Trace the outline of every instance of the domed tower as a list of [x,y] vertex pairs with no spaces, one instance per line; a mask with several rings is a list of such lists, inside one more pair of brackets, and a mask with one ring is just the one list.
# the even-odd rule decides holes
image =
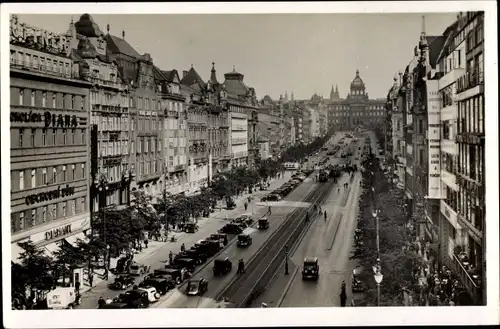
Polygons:
[[350,90],[350,96],[352,97],[361,98],[365,98],[366,94],[365,89],[365,85],[359,74],[359,70],[356,70],[356,75],[352,82],[351,81]]

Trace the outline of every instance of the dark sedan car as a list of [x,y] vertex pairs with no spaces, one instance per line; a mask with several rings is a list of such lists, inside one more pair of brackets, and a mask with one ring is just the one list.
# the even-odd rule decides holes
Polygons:
[[135,279],[135,277],[131,275],[127,274],[123,275],[119,275],[117,276],[112,284],[110,284],[110,288],[113,289],[123,290],[128,288],[134,285]]
[[197,295],[201,295],[208,290],[208,281],[205,279],[201,278],[197,280],[193,280],[188,283],[186,291],[188,295],[196,296]]
[[151,286],[153,287],[162,295],[166,294],[169,290],[174,288],[176,286],[176,282],[173,278],[173,277],[168,275],[164,276],[157,276],[151,275],[153,276],[147,276],[139,285],[139,287],[144,287]]
[[192,273],[195,271],[196,262],[194,259],[188,258],[178,258],[174,260],[174,264],[179,265],[187,269]]
[[240,234],[243,230],[240,225],[230,223],[228,224],[227,224],[219,230],[221,233],[232,234]]
[[195,250],[192,249],[181,252],[174,257],[174,261],[175,263],[175,259],[182,258],[189,258],[195,260],[197,264],[202,264],[206,261],[208,257],[207,254],[200,250],[196,249]]

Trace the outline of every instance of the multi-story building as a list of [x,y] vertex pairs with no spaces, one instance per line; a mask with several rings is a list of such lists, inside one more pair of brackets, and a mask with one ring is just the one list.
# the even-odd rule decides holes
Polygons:
[[129,107],[129,130],[131,185],[131,191],[139,190],[156,197],[160,197],[164,188],[165,171],[162,143],[163,134],[164,112],[161,106],[162,97],[155,81],[155,69],[152,58],[149,54],[140,55],[125,39],[125,31],[122,31],[122,39],[110,34],[108,25],[108,33],[105,38],[107,42],[107,53],[111,60],[116,62],[122,79],[128,84],[129,88],[131,101]]
[[[89,153],[89,90],[92,84],[82,79],[81,72],[84,68],[83,63],[75,63],[70,57],[69,39],[64,35],[59,35],[21,23],[16,15],[12,15],[10,22],[10,143],[11,195],[11,260],[16,263],[22,250],[17,243],[31,240],[37,248],[42,248],[50,255],[59,248],[60,243],[75,245],[77,238],[84,238],[90,227],[89,194]],[[83,280],[83,272],[75,275],[76,280]]]
[[303,116],[302,112],[297,106],[295,102],[292,110],[292,114],[294,119],[295,133],[295,139],[294,143],[302,143],[304,142],[303,131]]
[[76,23],[71,22],[68,35],[71,39],[74,50],[72,54],[73,59],[82,63],[82,74],[84,79],[92,83],[92,87],[90,91],[90,125],[96,129],[97,144],[90,146],[96,149],[97,158],[93,158],[91,152],[91,161],[96,167],[91,172],[92,188],[97,188],[100,180],[105,178],[108,183],[104,193],[93,193],[91,208],[95,211],[101,207],[109,205],[126,205],[129,201],[129,129],[129,95],[128,86],[121,78],[116,62],[112,61],[106,53],[107,43],[105,36],[93,21],[90,15],[84,13]]
[[320,136],[320,122],[319,115],[318,111],[314,108],[310,106],[307,110],[309,111],[310,124],[308,125],[310,126],[311,140],[313,140],[318,137]]
[[208,132],[209,116],[209,110],[207,101],[206,84],[194,68],[192,66],[189,71],[183,71],[183,77],[181,81],[182,86],[181,90],[185,97],[186,101],[188,132],[188,172],[189,192],[192,193],[197,191],[208,183],[209,177],[209,136]]
[[184,192],[188,189],[187,160],[187,126],[188,115],[184,107],[186,97],[181,92],[180,78],[177,70],[161,71],[154,66],[156,84],[161,98],[161,109],[163,112],[163,118],[162,141],[164,161],[164,188],[167,193],[174,195]]
[[230,125],[231,133],[231,144],[232,166],[235,167],[248,165],[249,145],[248,134],[249,116],[251,119],[254,112],[257,108],[257,101],[254,89],[247,86],[243,81],[244,75],[237,72],[233,66],[233,71],[228,73],[224,74],[225,80],[223,85],[227,94],[226,97],[231,119]]
[[279,152],[280,130],[280,116],[279,108],[275,106],[274,102],[270,97],[266,95],[259,103],[258,112],[258,121],[257,130],[259,135],[265,138],[269,146],[269,151],[271,156],[276,154]]
[[476,304],[486,304],[486,258],[485,254],[486,232],[485,175],[485,138],[484,75],[484,12],[467,12],[464,18],[464,23],[460,27],[455,37],[458,44],[461,39],[465,39],[465,64],[466,72],[456,80],[457,124],[455,140],[458,145],[457,179],[458,191],[456,202],[458,223],[464,230],[463,237],[455,242],[467,256],[472,268],[465,268],[454,253],[452,261],[463,282]]
[[300,103],[299,104],[299,108],[302,114],[303,136],[303,142],[306,144],[312,142],[311,131],[311,117],[309,109],[308,111],[306,105],[302,102]]
[[336,130],[341,130],[352,129],[357,126],[362,126],[369,128],[381,127],[385,122],[385,99],[370,99],[366,90],[365,85],[359,74],[359,70],[357,70],[356,75],[350,86],[350,92],[345,99],[338,97],[338,90],[332,94],[328,103],[328,116],[331,120],[329,125]]
[[[400,146],[406,150],[404,185],[408,199],[409,211],[417,221],[417,236],[431,243],[431,249],[437,248],[437,265],[445,264],[461,277],[462,282],[475,304],[485,304],[485,256],[484,252],[485,230],[485,203],[484,199],[485,167],[484,142],[483,13],[476,12],[458,15],[457,20],[445,30],[442,36],[429,37],[422,33],[419,46],[415,48],[414,57],[407,67],[399,87],[395,84],[391,90],[390,97],[393,113],[393,138],[395,152],[401,152]],[[399,112],[402,116],[403,138],[398,133]]]
[[[404,188],[405,170],[406,157],[405,156],[404,138],[403,119],[405,109],[402,94],[402,78],[400,73],[400,79],[395,77],[393,86],[390,90],[388,95],[387,114],[387,119],[391,121],[391,130],[386,135],[386,140],[391,139],[392,148],[390,152],[392,159],[391,163],[394,174],[394,181],[397,187],[402,189]],[[388,158],[386,154],[386,159]]]

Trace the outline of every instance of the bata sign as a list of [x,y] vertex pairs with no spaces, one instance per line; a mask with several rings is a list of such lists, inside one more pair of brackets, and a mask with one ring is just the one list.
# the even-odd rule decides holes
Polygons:
[[70,224],[68,225],[67,225],[50,230],[45,232],[45,240],[51,240],[67,235],[71,233],[71,224]]
[[63,35],[58,35],[54,33],[19,22],[17,15],[12,15],[10,22],[10,42],[13,44],[20,44],[32,48],[49,52],[55,54],[66,54],[69,47],[70,39]]
[[59,127],[66,128],[75,128],[81,125],[86,125],[86,118],[82,117],[78,118],[76,115],[72,115],[52,114],[50,112],[46,112],[42,115],[41,113],[35,113],[31,112],[10,112],[10,121],[13,122],[39,123],[43,122],[45,128],[55,128]]
[[65,185],[67,186],[61,189],[61,185],[56,189],[51,191],[43,192],[26,196],[25,201],[27,205],[29,205],[47,201],[56,199],[68,196],[74,195],[75,191],[75,187],[72,187],[68,185]]
[[440,96],[438,90],[438,80],[426,80],[427,94],[427,98],[428,128],[427,133],[429,150],[428,151],[429,168],[428,173],[428,199],[441,199],[441,181],[440,150]]

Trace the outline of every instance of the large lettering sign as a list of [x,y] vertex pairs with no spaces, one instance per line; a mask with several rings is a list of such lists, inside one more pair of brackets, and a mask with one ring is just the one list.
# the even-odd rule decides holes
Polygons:
[[10,22],[10,42],[13,44],[17,44],[38,50],[43,50],[55,54],[66,54],[70,44],[70,39],[63,35],[58,35],[39,28],[33,27],[19,21],[17,15],[12,15]]
[[84,117],[78,117],[74,115],[53,114],[47,111],[43,114],[30,111],[31,112],[10,112],[10,122],[37,123],[44,123],[44,128],[55,128],[59,127],[64,128],[74,128],[86,125],[87,119]]
[[25,201],[27,205],[30,205],[38,203],[56,199],[68,196],[74,195],[75,191],[75,188],[68,185],[67,185],[61,189],[61,185],[56,189],[51,191],[43,192],[26,196]]
[[441,181],[440,148],[440,95],[438,89],[438,80],[426,80],[427,94],[428,131],[427,129],[428,137],[428,159],[429,163],[428,176],[428,198],[433,199],[441,199]]
[[50,230],[45,232],[45,240],[49,241],[67,235],[71,233],[71,224],[70,224]]

